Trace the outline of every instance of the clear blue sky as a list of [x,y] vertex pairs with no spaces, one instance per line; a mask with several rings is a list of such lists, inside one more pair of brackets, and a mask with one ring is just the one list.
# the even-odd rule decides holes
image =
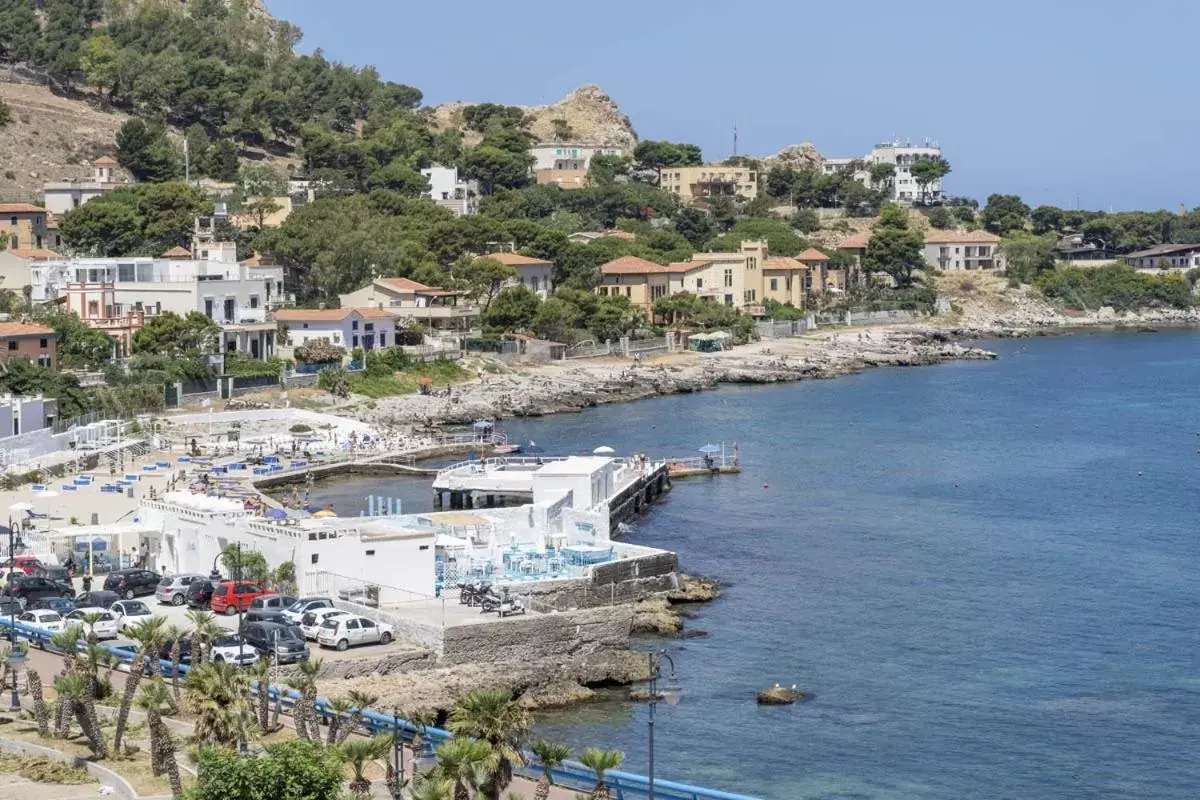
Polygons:
[[810,140],[826,155],[858,156],[887,138],[938,139],[953,168],[946,190],[983,199],[989,192],[1018,192],[1028,203],[1122,209],[1200,206],[1200,160],[1193,154],[1200,122],[1195,60],[1200,4],[1191,0],[1008,0],[1002,4],[962,0],[799,2],[795,0],[614,0],[593,4],[544,0],[429,2],[404,0],[266,0],[273,13],[303,28],[302,51],[322,48],[328,58],[360,66],[373,63],[385,78],[421,88],[428,104],[456,101],[537,104],[553,102],[581,84],[599,83],[631,118],[640,137],[697,143],[711,160],[731,153],[733,123],[739,129],[739,153],[767,155],[786,145]]

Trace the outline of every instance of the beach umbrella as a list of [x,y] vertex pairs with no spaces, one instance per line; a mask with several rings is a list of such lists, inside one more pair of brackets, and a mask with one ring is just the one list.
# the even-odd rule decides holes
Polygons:
[[271,519],[281,520],[288,518],[288,512],[282,509],[273,508],[266,511],[264,516]]
[[716,445],[710,443],[698,449],[698,451],[705,454],[714,454],[719,453],[723,450],[720,446]]
[[602,446],[594,449],[593,452],[594,455],[612,455],[616,452],[612,447],[606,446]]
[[328,509],[324,509],[314,513],[312,516],[314,519],[318,519],[331,518],[337,517],[337,514],[333,511]]

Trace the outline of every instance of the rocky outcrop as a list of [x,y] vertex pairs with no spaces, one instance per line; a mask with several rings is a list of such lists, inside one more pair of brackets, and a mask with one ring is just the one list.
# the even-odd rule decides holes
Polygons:
[[665,598],[650,598],[634,605],[633,612],[632,633],[638,633],[665,636],[676,636],[683,630],[683,622],[680,615]]
[[721,596],[721,583],[716,579],[709,577],[700,577],[681,574],[679,589],[667,593],[666,599],[672,604],[683,604],[709,602]]
[[[597,85],[586,85],[577,89],[557,103],[541,106],[520,106],[526,113],[527,130],[540,141],[556,141],[566,132],[568,141],[624,148],[631,152],[637,142],[637,136],[628,117],[623,114],[614,100]],[[468,144],[476,144],[480,137],[477,132],[465,130],[461,111],[472,103],[458,102],[434,107],[432,111],[433,120],[440,130],[462,130]]]
[[795,686],[789,687],[782,687],[777,684],[773,687],[757,691],[756,700],[759,705],[790,705],[805,699],[805,694],[797,690]]
[[806,142],[800,144],[787,146],[775,154],[762,159],[763,170],[768,170],[775,167],[800,171],[806,170],[817,171],[821,169],[825,159],[812,143]]

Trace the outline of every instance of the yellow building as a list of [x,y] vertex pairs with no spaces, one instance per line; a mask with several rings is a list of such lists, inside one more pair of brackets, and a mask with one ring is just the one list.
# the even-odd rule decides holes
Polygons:
[[653,318],[653,303],[660,298],[680,293],[687,290],[689,276],[699,275],[710,266],[708,261],[690,261],[663,265],[633,256],[624,256],[601,266],[601,285],[596,289],[599,296],[626,296],[633,305],[641,308],[649,318]]
[[714,164],[689,167],[665,167],[659,170],[660,188],[675,195],[681,202],[693,203],[697,200],[720,195],[753,200],[758,196],[758,171],[747,167]]
[[47,216],[47,209],[25,203],[0,203],[0,236],[3,236],[8,249],[17,250],[39,250],[46,249],[48,245]]

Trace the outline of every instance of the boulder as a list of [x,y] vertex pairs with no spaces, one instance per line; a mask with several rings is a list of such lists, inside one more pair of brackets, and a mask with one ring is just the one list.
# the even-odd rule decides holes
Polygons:
[[774,687],[763,689],[757,692],[756,698],[759,705],[790,705],[803,700],[806,696],[794,687],[786,687],[775,685]]

